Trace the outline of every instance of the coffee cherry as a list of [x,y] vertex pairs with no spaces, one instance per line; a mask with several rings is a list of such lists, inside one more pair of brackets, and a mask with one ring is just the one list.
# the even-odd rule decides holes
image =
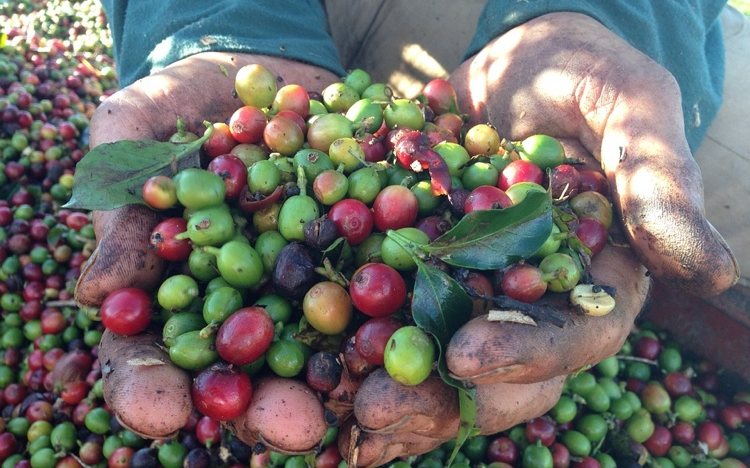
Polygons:
[[563,147],[557,139],[548,135],[537,134],[526,138],[520,144],[518,151],[522,160],[530,161],[539,168],[543,170],[557,166],[563,163],[565,159],[565,153]]
[[317,284],[308,290],[303,299],[302,307],[305,317],[314,328],[322,333],[333,335],[343,332],[351,321],[352,315],[352,303],[349,294],[343,287],[336,283],[328,281],[324,281]]
[[417,196],[410,190],[406,187],[399,185],[390,185],[381,190],[377,195],[373,203],[372,209],[375,227],[380,231],[385,232],[390,229],[398,229],[411,226],[416,222],[418,213],[418,203]]
[[374,223],[373,215],[370,209],[361,201],[349,198],[346,198],[334,204],[329,210],[328,217],[336,226],[339,235],[345,238],[352,245],[357,245],[361,243],[371,234]]
[[547,290],[548,285],[544,274],[540,268],[530,264],[517,264],[510,267],[503,275],[501,283],[501,287],[503,294],[520,301],[530,303],[535,302],[541,298]]
[[520,182],[532,182],[541,185],[543,181],[543,171],[531,161],[521,159],[510,162],[500,173],[497,185],[501,190],[506,190],[511,186]]
[[230,363],[238,365],[247,365],[261,357],[271,344],[274,334],[274,325],[267,312],[259,307],[247,307],[237,311],[224,321],[216,335],[216,350],[223,359]]
[[153,250],[159,257],[169,261],[177,262],[187,260],[192,251],[192,246],[190,240],[186,238],[178,239],[174,237],[187,231],[187,221],[183,218],[168,218],[155,226],[149,238],[149,248]]
[[486,124],[477,124],[468,129],[464,138],[464,145],[470,156],[481,155],[492,155],[498,153],[500,146],[500,137],[496,129],[490,125]]
[[178,201],[176,189],[176,185],[172,178],[162,175],[158,175],[150,178],[143,184],[142,195],[145,202],[154,209],[161,210],[167,209],[173,207]]
[[219,364],[203,370],[195,377],[191,389],[192,400],[201,413],[217,421],[227,421],[238,417],[248,408],[252,395],[252,386],[249,376],[243,371],[236,367]]
[[338,356],[331,352],[321,351],[312,355],[307,363],[305,380],[313,390],[325,393],[331,392],[339,385],[343,369],[342,364]]
[[422,382],[430,375],[435,357],[435,345],[431,337],[419,327],[409,325],[400,328],[393,333],[387,342],[384,353],[384,366],[389,375],[395,380],[405,385],[417,385]]
[[407,295],[406,283],[400,273],[394,268],[382,263],[369,263],[358,268],[352,276],[349,288],[352,302],[359,311],[371,317],[381,317],[393,314],[403,305]]
[[122,335],[134,335],[141,332],[147,327],[151,320],[152,310],[152,304],[150,296],[144,290],[133,288],[123,288],[115,291],[108,295],[103,302],[100,308],[100,314],[103,325],[114,333]]
[[268,121],[265,113],[259,108],[255,106],[242,106],[233,113],[229,121],[229,129],[232,136],[236,141],[242,144],[256,143],[260,142],[263,136],[263,131]]
[[250,64],[244,66],[238,70],[235,80],[235,90],[239,98],[245,105],[260,108],[270,107],[272,104],[278,89],[275,76],[266,68],[257,64]]

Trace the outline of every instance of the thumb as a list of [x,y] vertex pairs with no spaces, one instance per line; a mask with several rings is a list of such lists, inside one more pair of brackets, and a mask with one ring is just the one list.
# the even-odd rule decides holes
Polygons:
[[127,287],[135,287],[149,291],[155,286],[163,275],[166,265],[149,247],[149,238],[152,230],[160,220],[160,215],[144,206],[136,205],[129,205],[110,211],[94,211],[93,220],[98,245],[85,265],[77,282],[75,296],[78,303],[91,306],[99,306],[110,292]]
[[[635,90],[630,96],[629,105],[613,109],[603,133],[601,152],[601,164],[614,188],[613,198],[622,218],[625,233],[639,258],[652,274],[665,282],[697,295],[708,296],[719,294],[732,286],[738,281],[740,273],[738,264],[731,250],[723,238],[705,218],[702,181],[700,171],[688,148],[681,119],[645,120],[643,115],[679,115],[679,90],[672,80],[655,80],[650,86],[657,89],[662,96],[672,95],[672,99],[663,99],[659,104]],[[675,107],[665,110],[664,105]]]

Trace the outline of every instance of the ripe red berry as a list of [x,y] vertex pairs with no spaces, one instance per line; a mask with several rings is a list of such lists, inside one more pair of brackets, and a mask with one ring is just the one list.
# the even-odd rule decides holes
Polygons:
[[247,365],[260,358],[270,346],[274,336],[274,322],[263,307],[246,307],[235,312],[223,322],[216,335],[216,350],[223,359],[232,364],[239,365]]
[[252,395],[252,386],[248,374],[238,367],[221,364],[217,364],[199,372],[194,380],[191,391],[192,399],[197,409],[206,416],[219,421],[225,421],[233,419],[239,416],[248,408]]
[[368,263],[359,268],[352,276],[349,289],[352,302],[358,310],[371,317],[379,317],[391,315],[401,307],[406,299],[407,291],[405,281],[399,272],[393,268],[383,263]]
[[123,288],[110,293],[103,302],[100,308],[101,319],[104,326],[115,334],[124,335],[134,335],[144,330],[149,324],[151,320],[153,306],[150,295],[143,290],[136,288]]
[[176,262],[187,260],[192,251],[192,244],[189,238],[180,239],[176,239],[175,236],[187,231],[187,219],[179,217],[173,217],[162,221],[154,227],[149,239],[149,248],[153,250],[159,257],[169,261]]

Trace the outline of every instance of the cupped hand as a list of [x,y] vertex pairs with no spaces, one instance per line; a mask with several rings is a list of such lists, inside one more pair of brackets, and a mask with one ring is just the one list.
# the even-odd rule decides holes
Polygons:
[[[183,120],[188,130],[201,135],[205,128],[203,122],[224,122],[242,103],[232,95],[236,72],[245,64],[258,63],[275,73],[281,86],[292,82],[315,92],[338,79],[335,75],[323,69],[278,58],[245,54],[203,53],[182,60],[117,92],[101,105],[92,119],[90,129],[91,146],[123,140],[153,139],[166,142],[175,131],[178,118]],[[160,345],[160,330],[150,330],[134,337],[119,337],[106,332],[100,347],[105,399],[123,424],[138,433],[151,438],[171,437],[186,424],[193,408],[190,393],[190,374],[172,364],[167,354]],[[98,245],[82,272],[77,285],[76,299],[81,305],[98,306],[110,292],[126,287],[138,287],[150,291],[159,286],[165,272],[166,264],[148,248],[150,232],[161,219],[158,213],[143,206],[132,205],[110,211],[94,212],[93,218]],[[263,442],[282,452],[312,451],[326,431],[322,405],[310,391],[282,379],[269,379],[259,384],[247,414],[231,422],[232,430],[247,443]],[[276,404],[278,397],[288,397],[289,405]]]
[[560,138],[576,139],[599,160],[612,188],[612,195],[631,246],[652,275],[667,283],[697,295],[708,296],[722,292],[737,283],[740,270],[731,251],[721,236],[705,218],[702,178],[686,141],[679,86],[672,75],[665,69],[588,16],[572,13],[556,13],[542,16],[519,26],[493,41],[478,54],[462,64],[452,76],[463,111],[469,113],[476,122],[491,122],[506,138],[519,140],[534,133],[545,133]]
[[[323,69],[273,57],[244,54],[216,53],[202,53],[182,60],[115,93],[98,108],[90,123],[90,143],[92,148],[101,144],[124,140],[152,139],[165,142],[175,133],[178,119],[182,119],[188,131],[201,135],[205,129],[203,122],[224,122],[242,104],[232,93],[237,70],[246,64],[257,63],[265,66],[279,77],[279,87],[289,83],[298,84],[312,91],[319,91],[328,84],[337,80],[335,75]],[[99,305],[109,292],[125,287],[134,286],[149,290],[158,285],[164,271],[165,263],[147,248],[150,232],[160,219],[156,212],[140,206],[130,206],[106,212],[95,212],[93,221],[97,236],[97,247],[81,275],[75,297],[80,304]]]
[[[593,155],[608,178],[623,232],[632,248],[608,246],[593,260],[592,273],[595,282],[617,288],[615,311],[603,317],[580,316],[570,312],[563,328],[544,321],[537,326],[489,321],[486,315],[472,320],[453,336],[445,356],[453,377],[476,385],[477,425],[482,434],[492,434],[546,412],[558,400],[565,376],[619,351],[647,298],[651,275],[694,294],[714,296],[735,284],[740,274],[731,250],[704,217],[702,181],[685,138],[678,85],[667,71],[587,15],[560,13],[541,16],[502,35],[458,68],[451,76],[462,111],[470,114],[472,124],[490,122],[505,139],[518,140],[539,132],[565,140],[569,157]],[[377,466],[401,456],[423,453],[456,436],[459,425],[459,410],[455,392],[435,378],[415,387],[403,387],[392,381],[384,371],[369,375],[356,396],[354,415],[339,437],[342,452],[355,446],[358,466]],[[560,309],[566,308],[563,298],[557,298]]]

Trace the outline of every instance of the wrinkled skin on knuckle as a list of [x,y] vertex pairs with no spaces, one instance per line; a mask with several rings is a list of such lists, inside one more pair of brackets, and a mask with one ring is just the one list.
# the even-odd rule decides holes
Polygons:
[[123,425],[142,436],[154,439],[167,438],[172,436],[187,423],[193,408],[191,393],[192,380],[190,374],[174,365],[165,351],[159,346],[160,338],[156,332],[147,332],[130,337],[120,336],[106,330],[100,343],[99,356],[101,364],[104,399]]
[[109,293],[121,288],[135,287],[149,291],[157,285],[165,270],[166,264],[148,246],[151,231],[161,219],[160,215],[147,207],[139,205],[127,205],[115,210],[94,212],[93,220],[97,239],[97,247],[84,266],[76,286],[75,298],[79,304],[99,306]]
[[555,13],[541,16],[519,26],[494,40],[479,53],[462,64],[451,76],[463,112],[468,112],[472,123],[491,122],[503,136],[512,139],[521,139],[533,133],[545,133],[559,137],[580,137],[588,122],[579,105],[584,101],[606,119],[607,104],[616,97],[616,82],[620,81],[615,62],[610,59],[613,47],[628,46],[595,20],[584,15],[572,13]]
[[560,397],[566,376],[558,376],[546,381],[529,384],[519,384],[497,383],[477,386],[476,400],[477,408],[477,418],[476,425],[481,431],[481,435],[491,435],[508,429],[516,425],[542,415],[548,411],[556,404]]
[[383,367],[370,374],[360,388],[355,399],[354,414],[362,428],[369,432],[414,433],[431,437],[448,439],[457,433],[459,416],[457,391],[444,383],[438,375],[432,375],[419,385],[411,386],[402,385],[391,378]]
[[535,326],[508,322],[488,321],[486,315],[473,319],[455,333],[450,342],[446,354],[447,364],[452,374],[458,379],[471,381],[476,384],[487,384],[497,382],[520,383],[540,382],[556,376],[567,375],[617,352],[625,341],[635,319],[646,301],[650,284],[645,270],[633,256],[629,248],[608,246],[598,255],[592,266],[592,275],[596,283],[616,288],[616,308],[605,316],[596,317],[581,315],[567,307],[567,293],[548,295],[541,300],[560,309],[567,321],[561,328],[543,319]]
[[250,445],[261,443],[273,450],[287,454],[311,453],[317,448],[327,429],[324,417],[323,407],[315,392],[302,382],[279,377],[265,377],[257,380],[254,384],[252,399],[246,412],[241,416],[223,424],[244,442]]

